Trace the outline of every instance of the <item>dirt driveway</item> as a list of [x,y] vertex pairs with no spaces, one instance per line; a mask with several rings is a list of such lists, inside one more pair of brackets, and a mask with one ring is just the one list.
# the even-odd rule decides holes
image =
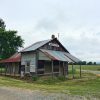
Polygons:
[[[59,93],[48,93],[36,90],[32,91],[30,90],[26,90],[15,88],[10,87],[12,88],[9,87],[0,87],[0,100],[89,100],[87,98],[80,96],[73,96],[65,94]],[[91,100],[98,100],[100,99],[91,98]]]

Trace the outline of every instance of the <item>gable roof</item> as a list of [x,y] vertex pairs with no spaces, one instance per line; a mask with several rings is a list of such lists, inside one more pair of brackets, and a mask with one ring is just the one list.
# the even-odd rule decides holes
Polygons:
[[0,63],[4,63],[13,62],[20,62],[21,60],[21,53],[17,53],[19,52],[16,53],[12,56],[9,58],[2,60],[0,60]]
[[44,45],[55,39],[59,44],[60,44],[65,51],[69,53],[69,51],[61,44],[57,38],[54,38],[54,39],[50,39],[37,42],[29,46],[21,51],[19,52],[23,52],[34,51],[37,49],[38,49]]
[[21,51],[22,52],[33,51],[44,45],[52,40],[53,39],[47,39],[49,40],[40,41],[33,44],[26,48]]

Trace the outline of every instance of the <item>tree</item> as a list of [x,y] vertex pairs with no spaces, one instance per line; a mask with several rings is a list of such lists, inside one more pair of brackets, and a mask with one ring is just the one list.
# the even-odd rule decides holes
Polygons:
[[84,61],[83,60],[82,65],[86,65],[86,61]]
[[18,51],[19,47],[22,47],[24,42],[23,43],[23,39],[21,38],[22,37],[17,35],[17,31],[9,30],[8,32],[5,28],[5,24],[3,20],[0,20],[0,58],[2,59],[10,57],[11,55]]
[[87,65],[92,65],[92,62],[88,62]]
[[96,65],[96,62],[94,62],[94,65]]
[[0,29],[3,30],[4,30],[6,26],[3,20],[0,18]]

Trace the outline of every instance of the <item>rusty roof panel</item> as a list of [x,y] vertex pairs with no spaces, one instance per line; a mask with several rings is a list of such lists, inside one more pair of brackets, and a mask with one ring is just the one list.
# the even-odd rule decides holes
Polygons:
[[[69,62],[73,62],[71,59],[66,56],[65,55],[66,52],[59,51],[55,51],[51,50],[40,49],[41,51],[49,57],[51,56],[52,61],[53,60],[65,61]],[[50,56],[47,55],[48,53],[49,55]],[[53,59],[53,58],[54,58],[55,59]]]
[[80,60],[74,56],[69,53],[65,53],[65,57],[66,56],[72,60],[72,61],[77,62],[81,62],[81,60]]
[[19,53],[15,53],[14,55],[9,58],[5,59],[0,61],[0,63],[4,63],[13,62],[20,62],[21,60],[21,54]]

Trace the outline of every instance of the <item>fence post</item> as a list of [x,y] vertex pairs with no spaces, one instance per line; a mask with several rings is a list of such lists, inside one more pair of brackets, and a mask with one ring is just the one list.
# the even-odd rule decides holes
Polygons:
[[73,64],[72,62],[72,76],[74,80],[74,69],[73,66],[74,68]]

